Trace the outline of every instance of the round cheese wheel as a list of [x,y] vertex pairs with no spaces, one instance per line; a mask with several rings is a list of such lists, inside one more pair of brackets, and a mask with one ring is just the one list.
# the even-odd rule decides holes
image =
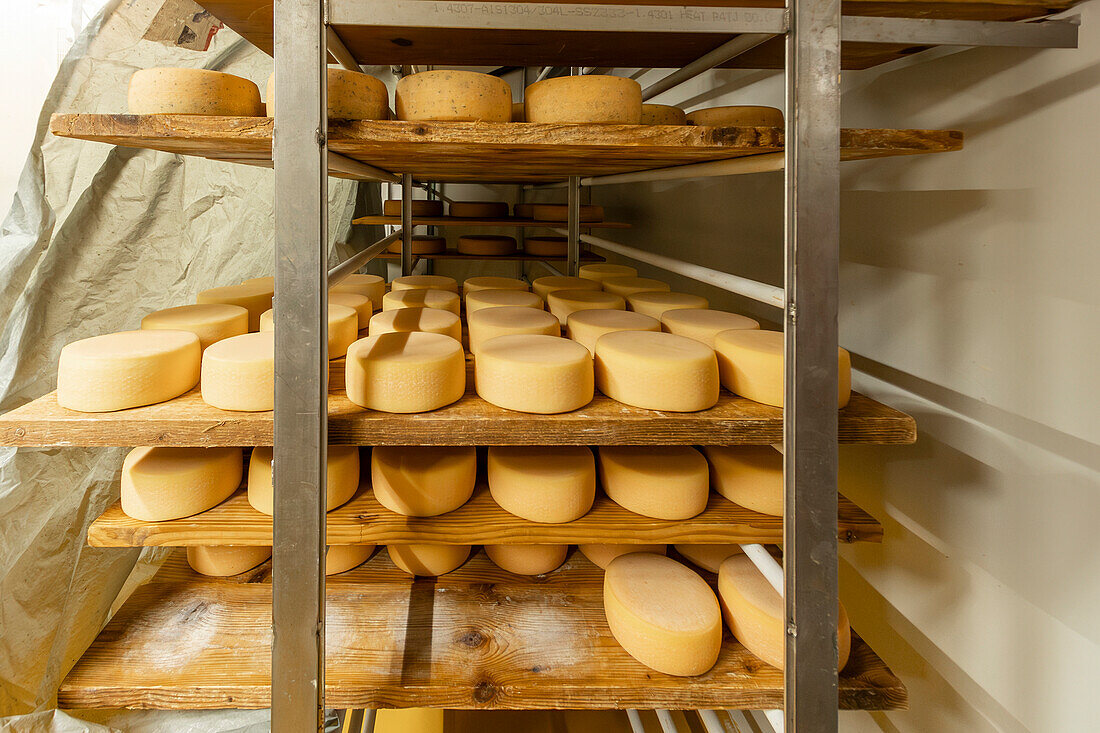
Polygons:
[[638,293],[659,291],[670,292],[670,286],[662,281],[649,278],[625,276],[626,277],[612,277],[604,279],[601,284],[604,291],[619,295],[624,298]]
[[[328,309],[327,354],[329,359],[335,359],[345,356],[348,347],[358,338],[358,329],[359,315],[352,307],[336,304],[330,302]],[[270,309],[261,315],[259,327],[259,331],[274,331],[274,309]]]
[[372,486],[376,500],[389,510],[405,516],[430,517],[453,511],[467,502],[473,493],[477,472],[477,461],[475,448],[471,446],[379,446],[372,449],[371,466]]
[[563,523],[579,519],[591,509],[595,497],[596,481],[595,461],[590,449],[585,446],[492,446],[488,448],[487,479],[492,497],[501,508],[521,518],[540,523]]
[[652,553],[664,555],[667,549],[666,545],[660,544],[582,544],[577,547],[590,562],[605,570],[614,559],[623,555],[634,553]]
[[518,278],[490,276],[480,276],[468,278],[463,282],[463,293],[466,297],[472,292],[488,290],[512,290],[525,291],[529,290],[527,282]]
[[642,99],[641,87],[637,81],[628,78],[608,75],[581,75],[551,78],[536,82],[526,87],[524,95],[526,121],[533,123],[639,124],[641,119]]
[[769,515],[782,516],[784,511],[783,455],[771,446],[742,445],[738,446],[708,446],[703,449],[710,465],[711,485],[715,491],[730,501],[748,509]]
[[[411,243],[411,251],[413,255],[436,254],[445,252],[446,248],[446,241],[445,237],[428,235],[413,235]],[[388,251],[392,253],[400,254],[402,250],[402,241],[398,240],[388,246]]]
[[533,218],[534,203],[515,203],[513,209],[515,218],[520,218],[529,219]]
[[267,561],[272,556],[272,548],[268,546],[188,546],[186,554],[187,562],[194,571],[206,576],[225,577],[236,575],[252,569]]
[[629,511],[653,518],[669,520],[682,520],[698,515],[706,508],[709,491],[708,464],[703,455],[690,446],[602,446],[598,449],[600,481],[605,493],[613,501]]
[[345,292],[355,293],[368,298],[371,302],[372,308],[376,310],[380,308],[386,291],[386,283],[382,277],[370,274],[353,273],[346,276],[330,288],[330,293]]
[[137,115],[158,114],[245,116],[264,116],[258,85],[251,81],[228,73],[203,69],[173,68],[151,68],[137,71],[130,78],[127,99],[128,113]]
[[556,318],[551,313],[532,307],[516,306],[482,307],[476,311],[467,310],[467,321],[469,333],[469,348],[471,353],[476,352],[484,342],[499,336],[523,334],[538,334],[560,337],[560,326]]
[[249,331],[254,332],[259,329],[259,318],[261,314],[272,307],[273,289],[262,282],[255,282],[236,285],[218,287],[205,290],[199,292],[196,300],[197,304],[223,304],[236,305],[244,308],[248,311]]
[[138,520],[154,522],[171,520],[194,515],[212,508],[229,497],[240,487],[243,474],[243,457],[241,448],[139,447],[129,452],[123,462],[121,481],[121,508],[126,515]]
[[610,263],[594,263],[580,266],[578,272],[580,278],[596,281],[601,283],[607,279],[617,277],[635,277],[638,275],[636,268],[630,266]]
[[[568,206],[564,204],[535,204],[533,208],[533,219],[538,221],[568,222]],[[599,222],[603,220],[604,210],[602,206],[585,204],[578,207],[579,221],[584,222]]]
[[218,340],[248,333],[248,311],[240,306],[221,304],[198,304],[180,306],[156,311],[144,316],[141,321],[141,330],[179,330],[193,332],[199,339],[202,350]]
[[674,545],[677,552],[696,566],[713,573],[718,573],[721,563],[729,557],[744,552],[740,546],[735,544],[711,545],[683,544]]
[[461,344],[451,337],[433,333],[412,332],[408,333],[385,333],[358,340],[348,350],[345,375],[346,391],[350,401],[362,407],[390,413],[413,413],[430,411],[452,403],[461,398],[465,390],[465,358]]
[[[751,653],[766,663],[783,670],[785,665],[785,611],[783,598],[745,554],[738,554],[723,560],[719,570],[718,589],[722,613],[726,624],[735,637]],[[838,623],[838,644],[839,650],[838,669],[843,669],[849,657],[851,645],[851,631],[845,607],[840,603]]]
[[391,283],[391,292],[395,292],[407,290],[442,290],[458,293],[458,281],[451,277],[442,275],[408,275],[395,278]]
[[659,554],[631,553],[617,558],[608,565],[604,578],[604,610],[612,635],[629,654],[644,665],[659,672],[679,676],[692,676],[705,673],[716,663],[722,643],[722,617],[717,598],[709,585],[696,573],[680,563]]
[[387,549],[390,558],[397,567],[410,575],[431,577],[445,574],[455,570],[465,563],[469,556],[472,548],[466,545],[416,544],[404,544],[400,545],[389,545]]
[[665,311],[659,316],[664,330],[670,333],[694,339],[714,348],[716,335],[722,331],[737,329],[758,329],[760,324],[754,319],[728,312],[705,309],[679,309]]
[[512,290],[482,290],[472,292],[466,299],[466,314],[468,322],[471,315],[480,310],[504,307],[519,307],[530,309],[542,310],[543,306],[542,299],[537,295],[528,291]]
[[602,393],[619,402],[646,409],[686,412],[708,409],[716,404],[719,394],[719,373],[714,351],[694,340],[669,334],[643,331],[619,331],[602,335],[595,345],[594,360],[597,385]]
[[[330,511],[348,502],[358,489],[360,481],[360,460],[358,446],[328,445],[327,450],[326,493],[326,511]],[[268,446],[261,446],[253,449],[249,463],[247,491],[249,504],[257,511],[270,516],[274,510],[273,504],[274,494],[272,473],[273,449]]]
[[348,571],[360,565],[370,558],[376,547],[375,545],[331,545],[327,548],[325,560],[325,576],[334,575]]
[[673,106],[660,104],[644,103],[642,106],[640,124],[647,125],[683,125],[687,124],[685,112],[681,108]]
[[554,236],[528,236],[524,239],[523,246],[524,253],[531,256],[546,257],[566,257],[568,252],[568,241],[566,237]]
[[625,310],[625,299],[618,295],[602,291],[588,290],[554,290],[547,295],[547,304],[549,309],[558,319],[562,326],[567,325],[568,319],[573,313],[585,310],[606,310],[610,309]]
[[566,326],[566,335],[584,346],[594,355],[597,341],[604,334],[623,330],[660,331],[660,322],[650,316],[639,313],[610,309],[592,309],[573,312],[568,316]]
[[250,278],[242,281],[242,284],[251,285],[260,285],[269,289],[274,292],[275,279],[274,276],[260,276],[262,277]]
[[532,290],[545,300],[551,292],[562,290],[583,290],[600,291],[602,286],[597,282],[578,277],[562,276],[546,276],[535,279],[532,283]]
[[501,235],[464,235],[459,237],[457,248],[458,253],[480,256],[501,256],[514,254],[517,250],[516,240],[512,237]]
[[419,308],[409,307],[380,312],[371,318],[368,333],[369,337],[385,333],[401,333],[418,331],[445,335],[462,342],[462,328],[459,316],[452,312],[440,309],[423,307]]
[[[350,119],[383,120],[387,119],[388,107],[388,90],[382,81],[368,74],[329,66],[327,70],[327,117],[335,119]],[[273,72],[269,77],[266,88],[266,111],[268,117],[275,117],[275,76]]]
[[476,389],[481,398],[499,407],[528,413],[551,414],[573,411],[589,403],[593,396],[593,381],[592,362],[586,349],[570,340],[548,335],[504,335],[481,343],[474,355]]
[[448,290],[426,289],[407,289],[405,290],[395,290],[385,294],[381,301],[383,311],[388,311],[405,308],[430,308],[448,311],[456,315],[460,314],[460,299],[457,293]]
[[[722,385],[732,392],[753,401],[782,408],[784,400],[784,337],[782,332],[761,330],[742,329],[720,332],[714,339]],[[838,347],[838,405],[841,409],[848,404],[851,393],[851,374],[850,355],[847,350]]]
[[60,406],[83,412],[107,412],[163,402],[179,396],[193,388],[198,382],[200,361],[202,353],[199,337],[190,331],[174,330],[137,330],[102,335],[76,341],[63,347],[59,359],[56,399]]
[[732,126],[783,127],[784,123],[782,110],[773,107],[761,106],[737,105],[739,106],[722,106],[696,110],[686,114],[687,124],[701,126]]
[[[440,217],[444,216],[444,205],[443,200],[411,199],[410,206],[414,218],[423,217],[427,218]],[[402,199],[390,199],[383,201],[383,215],[388,216],[400,216],[402,211]]]
[[434,70],[404,76],[397,82],[395,96],[396,115],[399,120],[432,121],[466,121],[511,122],[512,92],[507,82],[492,75],[470,71]]
[[644,291],[627,296],[628,307],[633,311],[647,315],[659,320],[663,313],[670,310],[687,309],[705,309],[710,305],[706,298],[694,294],[662,291]]
[[534,576],[546,574],[564,564],[570,546],[561,544],[525,544],[523,545],[485,545],[485,551],[489,558],[500,568],[517,575]]
[[490,202],[484,201],[455,201],[449,204],[449,215],[458,218],[481,218],[490,219],[507,218],[509,213],[509,207],[506,202],[494,201]]
[[274,409],[274,331],[267,331],[232,337],[215,343],[202,354],[201,371],[201,396],[205,403],[223,410],[246,411],[264,411]]
[[355,311],[357,319],[357,330],[367,329],[373,312],[373,305],[370,298],[359,293],[350,292],[330,291],[328,297],[329,306],[338,305],[351,308]]

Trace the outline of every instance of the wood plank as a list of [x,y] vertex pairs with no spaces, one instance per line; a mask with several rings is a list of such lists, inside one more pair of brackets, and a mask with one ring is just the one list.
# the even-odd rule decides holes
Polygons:
[[[491,261],[564,261],[566,257],[551,257],[527,254],[522,252],[511,255],[477,255],[461,253],[454,249],[448,249],[444,252],[435,254],[419,254],[414,256],[425,259],[463,260],[484,262]],[[605,262],[606,258],[584,250],[579,258],[581,262]],[[385,252],[377,256],[381,259],[400,259],[400,253]]]
[[[538,221],[513,217],[505,218],[464,218],[448,216],[440,217],[414,217],[413,226],[439,226],[525,228],[564,228],[568,223],[556,221]],[[371,225],[386,225],[401,226],[400,216],[389,216],[378,214],[373,214],[354,219],[352,224]],[[584,222],[581,229],[602,228],[629,229],[631,224],[619,222]]]
[[[645,668],[624,652],[609,633],[602,607],[602,572],[574,551],[562,569],[538,578],[523,578],[498,569],[480,551],[458,571],[439,578],[411,579],[392,566],[383,550],[363,566],[328,580],[326,617],[326,704],[332,707],[436,707],[470,709],[701,708],[777,708],[783,704],[783,674],[752,656],[727,634],[717,666],[706,674],[691,678],[667,676]],[[70,671],[58,693],[59,706],[70,708],[261,708],[269,706],[271,590],[268,565],[233,579],[207,579],[186,570],[175,556],[153,581],[137,590]],[[899,709],[908,706],[905,686],[859,637],[854,634],[851,658],[840,678],[839,705],[845,709]]]

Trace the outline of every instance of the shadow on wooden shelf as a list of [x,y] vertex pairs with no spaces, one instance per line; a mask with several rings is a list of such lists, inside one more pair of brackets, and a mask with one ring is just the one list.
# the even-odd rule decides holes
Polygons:
[[[516,218],[494,219],[447,217],[414,217],[413,222],[414,226],[455,226],[478,227],[523,228],[564,228],[568,223],[561,221],[539,221]],[[384,225],[401,226],[401,217],[373,214],[354,219],[352,223],[359,225]],[[601,228],[630,229],[630,224],[618,222],[583,222],[581,229]]]
[[[416,254],[414,258],[434,260],[444,259],[453,260],[464,260],[484,262],[493,261],[565,261],[566,257],[531,255],[520,252],[510,255],[480,255],[461,253],[454,249],[448,249],[444,252],[433,254]],[[584,250],[580,256],[580,262],[605,262],[607,258]],[[388,252],[377,255],[378,259],[399,259],[401,254]]]

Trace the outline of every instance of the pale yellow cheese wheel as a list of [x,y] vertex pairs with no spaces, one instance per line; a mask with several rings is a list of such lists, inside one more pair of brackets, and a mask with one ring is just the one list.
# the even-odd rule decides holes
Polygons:
[[[371,75],[341,68],[329,67],[327,71],[327,117],[337,119],[351,119],[382,120],[387,119],[388,107],[388,90],[382,81]],[[269,117],[275,117],[275,76],[273,72],[269,77],[266,88],[266,112]]]
[[596,481],[595,459],[587,446],[492,446],[488,448],[487,477],[491,495],[501,508],[521,518],[540,523],[563,523],[579,519],[591,509],[595,497]]
[[743,553],[741,546],[734,544],[710,545],[688,544],[676,544],[674,546],[677,552],[696,566],[713,573],[718,573],[721,563],[726,559],[734,555]]
[[471,292],[489,290],[511,290],[528,291],[529,287],[526,281],[518,278],[491,276],[478,276],[465,279],[462,285],[464,296],[468,296]]
[[[541,221],[568,222],[568,206],[564,204],[535,204],[533,208],[533,220]],[[579,221],[584,222],[598,222],[603,220],[604,216],[603,206],[584,204],[578,207]]]
[[264,116],[258,85],[251,81],[228,73],[204,69],[172,68],[161,67],[140,70],[131,75],[127,98],[128,113],[137,115],[156,114],[248,116]]
[[532,283],[532,290],[545,300],[551,292],[562,290],[585,290],[598,291],[602,289],[598,282],[578,277],[564,276],[546,276],[535,279]]
[[[784,400],[784,340],[782,331],[744,330],[721,331],[714,339],[722,385],[732,392],[753,401],[782,408]],[[849,351],[838,347],[838,407],[843,408],[848,404],[851,393],[851,368]]]
[[[482,307],[477,310],[467,310],[467,320],[469,335],[469,351],[474,354],[485,342],[498,336],[522,334],[538,334],[560,337],[560,325],[553,315],[535,307],[516,306]],[[515,291],[490,291],[494,292],[517,292]]]
[[267,561],[272,556],[272,548],[268,546],[188,546],[186,554],[187,562],[194,571],[206,576],[225,577],[236,575],[252,569]]
[[244,411],[262,411],[274,409],[274,334],[272,330],[227,338],[212,345],[202,354],[201,383],[201,396],[206,403],[223,410]]
[[525,237],[523,244],[523,249],[526,255],[541,257],[558,257],[563,258],[567,256],[568,248],[568,239],[560,236],[549,236],[533,235]]
[[196,300],[197,304],[226,304],[244,307],[249,313],[249,331],[254,332],[259,329],[259,319],[261,314],[271,308],[274,289],[261,279],[252,282],[226,286],[216,287],[199,292]]
[[472,547],[465,545],[416,544],[388,545],[388,553],[391,560],[398,568],[411,575],[430,577],[446,574],[459,568],[469,558]]
[[500,568],[517,575],[534,576],[546,574],[561,566],[567,557],[569,545],[559,544],[525,544],[521,545],[485,545],[485,551],[489,558]]
[[368,331],[368,336],[375,336],[384,333],[419,331],[447,335],[461,343],[462,337],[462,329],[460,317],[453,312],[432,308],[419,308],[412,307],[395,309],[381,312],[371,318]]
[[390,413],[413,413],[430,411],[452,403],[461,398],[465,390],[465,358],[461,344],[451,337],[433,333],[412,332],[408,333],[386,333],[358,340],[348,350],[345,375],[346,391],[350,401],[362,407]]
[[604,578],[604,610],[612,635],[629,654],[644,665],[662,673],[679,676],[692,676],[705,673],[716,663],[722,643],[722,617],[717,598],[709,585],[691,569],[663,555],[647,553],[631,553],[617,558],[608,565]]
[[483,218],[487,219],[508,218],[509,208],[507,202],[493,201],[455,201],[449,204],[449,215],[458,218]]
[[671,290],[670,286],[665,282],[650,278],[626,276],[622,277],[612,277],[604,279],[601,284],[604,291],[619,295],[625,298],[638,293],[660,291],[667,292]]
[[596,343],[594,359],[597,386],[601,392],[614,400],[645,409],[687,412],[708,409],[716,404],[719,394],[719,377],[717,361],[713,350],[694,340],[661,332],[635,331],[618,331],[602,335]]
[[458,293],[459,289],[457,279],[442,275],[408,275],[395,278],[391,283],[391,292],[407,290],[442,290]]
[[590,562],[605,570],[613,560],[623,555],[634,553],[653,553],[662,555],[666,553],[667,549],[666,545],[660,544],[582,544],[577,547]]
[[465,121],[510,122],[512,114],[512,93],[507,82],[493,75],[469,71],[443,70],[432,70],[402,77],[396,84],[395,103],[396,115],[399,120],[432,121]]
[[515,203],[513,209],[515,218],[520,218],[529,219],[533,218],[534,203]]
[[708,300],[701,296],[687,293],[660,291],[646,291],[632,294],[626,298],[630,310],[659,319],[667,311],[683,309],[706,309],[709,305]]
[[370,298],[359,293],[335,291],[329,291],[329,306],[339,305],[351,308],[356,312],[357,320],[357,330],[367,329],[373,312],[373,305]]
[[770,515],[783,516],[784,509],[783,455],[771,446],[741,445],[737,446],[705,446],[704,452],[710,465],[711,485],[715,491],[730,501],[748,509]]
[[512,106],[511,121],[514,122],[525,122],[525,113],[524,108],[525,106],[523,102],[513,102]]
[[[332,303],[330,299],[328,310],[327,353],[329,359],[335,359],[345,356],[348,347],[358,338],[359,314],[352,307]],[[260,332],[275,330],[274,309],[270,309],[261,315],[259,327]]]
[[330,576],[345,572],[360,565],[368,560],[375,550],[376,545],[331,545],[327,548],[325,562],[325,575]]
[[121,481],[121,508],[126,515],[138,520],[154,522],[170,520],[194,515],[212,508],[229,497],[240,487],[243,474],[243,457],[241,448],[139,447],[129,452],[123,462]]
[[694,339],[714,348],[715,337],[723,331],[737,329],[757,329],[761,326],[758,321],[741,315],[722,311],[706,309],[681,309],[662,312],[660,318],[664,331]]
[[547,305],[550,311],[558,318],[561,325],[566,327],[569,317],[574,313],[585,310],[625,310],[625,299],[621,296],[603,291],[589,290],[554,290],[547,295]]
[[773,107],[744,105],[723,106],[701,109],[686,114],[687,124],[701,126],[736,126],[783,127],[784,123],[782,110]]
[[[446,241],[445,237],[428,235],[413,235],[411,243],[411,251],[413,255],[436,254],[445,252],[446,248]],[[400,254],[402,250],[402,240],[397,240],[388,247],[388,251],[396,254]]]
[[[330,511],[348,502],[357,491],[360,481],[360,459],[358,446],[329,445],[327,449],[326,496],[326,511]],[[259,512],[271,516],[274,510],[273,481],[272,475],[273,451],[272,447],[262,446],[254,448],[249,462],[247,495],[250,505]]]
[[259,276],[261,277],[250,278],[242,281],[242,284],[251,285],[257,285],[265,287],[273,292],[274,292],[275,280],[274,276]]
[[385,280],[380,276],[369,274],[354,273],[346,276],[330,288],[330,293],[345,292],[355,293],[367,297],[370,301],[374,310],[381,308],[384,295],[386,294]]
[[372,487],[375,497],[386,509],[405,516],[422,517],[437,516],[457,509],[468,501],[474,490],[477,471],[476,449],[471,446],[379,446],[372,449],[371,464]]
[[636,268],[625,265],[609,263],[593,263],[579,266],[578,275],[581,278],[596,281],[601,283],[607,279],[617,277],[636,277],[638,273]]
[[480,256],[501,256],[514,254],[517,250],[517,246],[515,238],[503,235],[464,235],[459,237],[457,248],[458,253]]
[[221,304],[194,304],[154,311],[141,319],[141,330],[176,330],[189,331],[198,336],[202,350],[221,339],[243,334],[248,332],[248,311],[240,306]]
[[511,290],[481,290],[470,293],[466,299],[466,314],[468,322],[471,315],[479,310],[503,307],[520,307],[530,309],[543,310],[543,301],[539,296],[529,291]]
[[[444,213],[444,204],[442,200],[411,199],[410,206],[414,218],[424,217],[428,218],[435,217],[442,217]],[[388,216],[400,216],[402,211],[402,199],[390,199],[383,201],[383,215]]]
[[481,398],[499,407],[528,413],[551,414],[573,411],[589,403],[593,396],[593,381],[592,362],[586,349],[570,340],[548,335],[504,335],[483,342],[474,354],[476,390]]
[[456,315],[460,314],[461,302],[457,293],[449,290],[425,289],[406,289],[404,290],[394,290],[384,295],[381,301],[383,311],[388,311],[405,308],[433,308],[451,312]]
[[193,388],[199,382],[199,366],[202,353],[199,337],[190,331],[174,330],[137,330],[101,335],[66,344],[60,351],[56,399],[60,406],[83,412],[107,412],[163,402],[175,398]]
[[[735,637],[751,653],[765,662],[781,670],[785,668],[785,611],[783,598],[745,554],[731,556],[722,562],[719,572],[718,589],[722,613],[726,624]],[[845,607],[840,603],[838,623],[839,669],[843,669],[848,660],[851,646],[851,631]]]
[[660,104],[644,103],[642,106],[640,124],[647,125],[683,125],[687,124],[685,112],[681,108],[673,106]]
[[566,335],[584,346],[594,355],[597,341],[604,334],[623,330],[660,331],[660,322],[650,316],[629,311],[609,309],[593,309],[573,312],[569,315],[566,325]]
[[525,121],[533,123],[640,124],[642,109],[642,95],[639,83],[626,77],[594,75],[567,76],[545,79],[527,86],[524,93],[525,109]]
[[606,495],[613,501],[629,511],[653,518],[669,520],[682,520],[698,515],[706,508],[709,491],[708,464],[703,455],[690,446],[601,446],[598,450],[600,481]]

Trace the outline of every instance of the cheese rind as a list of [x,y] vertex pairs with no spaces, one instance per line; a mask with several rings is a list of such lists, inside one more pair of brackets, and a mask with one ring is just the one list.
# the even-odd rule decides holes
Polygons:
[[434,121],[465,121],[510,122],[512,114],[512,95],[508,82],[492,75],[468,71],[444,70],[434,70],[404,76],[397,82],[395,96],[396,115],[399,120]]
[[537,294],[528,291],[512,290],[481,290],[470,293],[466,299],[466,314],[468,323],[473,314],[481,310],[503,307],[519,307],[538,310],[543,310],[543,301]]
[[647,315],[659,320],[664,313],[671,310],[690,309],[706,309],[709,305],[708,300],[702,296],[686,293],[662,291],[648,291],[631,294],[626,299],[630,310]]
[[741,546],[734,544],[712,545],[684,544],[673,545],[677,552],[696,566],[713,573],[718,573],[721,563],[729,557],[743,553]]
[[635,553],[647,553],[663,555],[667,552],[667,546],[662,544],[582,544],[577,547],[590,562],[605,570],[612,561],[620,556]]
[[783,516],[784,510],[783,455],[771,446],[740,445],[736,446],[705,446],[704,451],[710,467],[711,486],[718,493],[730,501],[747,509],[775,516]]
[[[326,511],[330,511],[348,502],[357,491],[360,481],[360,459],[358,447],[329,445],[327,449],[326,500]],[[247,494],[250,505],[259,512],[268,515],[273,515],[273,506],[274,494],[272,473],[273,449],[267,446],[255,447],[249,461]]]
[[[568,206],[564,204],[533,204],[533,218],[538,221],[568,222]],[[603,206],[584,204],[578,207],[579,221],[584,222],[601,222],[605,216]]]
[[213,344],[202,354],[201,383],[201,394],[203,401],[218,409],[249,412],[271,410],[274,406],[274,331],[266,331],[232,337]]
[[579,266],[578,276],[582,278],[602,283],[606,279],[617,277],[635,277],[638,275],[636,268],[630,266],[610,263],[593,263]]
[[533,235],[525,237],[523,243],[524,253],[531,256],[546,257],[566,257],[568,249],[568,243],[566,237]]
[[467,309],[467,320],[469,335],[469,351],[474,354],[486,341],[499,336],[522,334],[538,334],[560,337],[560,325],[555,317],[543,310],[524,306],[505,306],[503,307],[487,307],[476,310]]
[[594,395],[592,362],[586,349],[567,339],[546,335],[504,335],[483,342],[474,354],[476,390],[481,398],[499,407],[528,413],[551,414],[572,411],[589,403]]
[[561,325],[566,327],[569,317],[574,313],[585,310],[625,310],[625,299],[618,295],[602,291],[590,290],[554,290],[547,295],[547,304],[550,312],[558,318]]
[[517,246],[515,238],[503,235],[464,235],[459,237],[457,248],[458,253],[480,256],[501,256],[514,254],[517,250]]
[[465,563],[469,556],[472,548],[466,545],[415,544],[403,544],[387,546],[390,559],[398,568],[411,575],[417,576],[432,577],[452,572]]
[[584,346],[594,355],[597,341],[603,334],[626,330],[651,331],[655,332],[660,331],[660,322],[656,319],[644,314],[621,310],[607,309],[593,309],[573,312],[568,316],[566,326],[566,335]]
[[348,350],[345,375],[346,390],[349,400],[362,407],[390,413],[413,413],[430,411],[452,403],[461,398],[465,390],[465,359],[461,344],[451,337],[433,333],[412,332],[408,333],[386,333],[357,340]]
[[345,572],[360,565],[370,558],[377,545],[331,545],[327,547],[325,562],[325,575],[330,576]]
[[639,124],[642,112],[642,95],[640,83],[630,78],[608,75],[581,75],[551,78],[536,82],[526,87],[524,94],[525,121],[533,123]]
[[714,349],[716,335],[726,330],[747,329],[757,329],[761,326],[758,321],[741,315],[722,311],[706,309],[680,309],[662,312],[660,318],[664,331],[696,340]]
[[204,350],[211,344],[228,337],[244,334],[248,332],[248,311],[241,306],[221,304],[195,304],[181,306],[155,311],[142,318],[140,326],[142,330],[179,330],[192,332],[199,338],[200,348]]
[[694,340],[669,334],[644,331],[618,331],[605,334],[596,342],[594,357],[596,383],[601,392],[614,400],[645,409],[690,412],[708,409],[716,404],[719,394],[719,375],[717,361],[713,350]]
[[376,275],[356,273],[351,273],[329,288],[330,293],[347,292],[363,295],[370,300],[374,310],[381,308],[384,295],[386,294],[385,281],[382,277]]
[[121,509],[128,516],[142,521],[159,522],[191,516],[212,508],[233,494],[240,485],[243,474],[243,457],[241,448],[138,447],[129,452],[123,462],[121,481]]
[[351,308],[356,312],[357,320],[357,330],[367,329],[373,312],[373,305],[370,298],[359,293],[351,292],[329,291],[329,305],[339,305]]
[[128,89],[127,104],[129,114],[137,115],[158,114],[247,116],[263,116],[263,107],[258,86],[250,80],[222,72],[204,69],[158,67],[139,70],[131,76]]
[[488,557],[499,567],[516,575],[533,576],[546,574],[561,566],[567,557],[569,545],[559,544],[525,544],[521,545],[486,545],[485,550]]
[[488,448],[487,477],[491,496],[502,509],[521,518],[540,523],[561,523],[573,521],[583,516],[591,509],[595,497],[596,483],[595,459],[587,446],[492,446]]
[[653,518],[669,520],[683,520],[698,515],[706,508],[709,493],[708,464],[703,455],[690,446],[601,446],[598,450],[600,481],[606,495],[613,501],[629,511]]
[[418,331],[445,335],[461,342],[462,336],[461,320],[459,316],[449,311],[432,308],[415,308],[409,307],[380,312],[371,318],[368,331],[368,336],[375,336],[384,333],[401,333]]
[[474,491],[477,469],[476,449],[471,446],[379,446],[372,449],[371,464],[372,486],[375,498],[389,510],[405,516],[432,517],[455,510],[467,502]]
[[504,290],[529,291],[527,282],[518,278],[491,276],[479,276],[465,279],[462,285],[463,295],[468,297],[471,292],[490,290]]
[[[327,117],[335,119],[385,120],[388,116],[388,90],[382,81],[371,75],[341,68],[329,67],[327,71]],[[269,117],[275,117],[275,76],[273,72],[269,77],[266,89],[266,112]]]
[[622,296],[624,298],[640,293],[646,292],[661,291],[667,292],[671,290],[670,286],[665,282],[650,278],[634,277],[628,276],[624,277],[609,277],[600,282],[604,291]]
[[[724,331],[715,336],[715,344],[722,385],[732,392],[753,401],[781,408],[784,402],[784,334],[778,331],[743,329]],[[851,394],[851,370],[850,355],[847,350],[838,347],[838,408],[843,408],[848,404]]]
[[508,217],[509,209],[507,202],[493,201],[455,201],[449,204],[449,215],[458,218],[483,218],[492,219]]
[[[413,255],[436,254],[445,252],[446,248],[446,238],[441,236],[421,235],[413,235],[411,243],[411,251]],[[402,241],[398,240],[393,243],[387,248],[390,253],[400,254],[402,250]]]
[[[347,349],[358,337],[358,330],[359,315],[352,307],[332,303],[330,299],[328,310],[327,347],[327,352],[329,360],[343,357],[346,353]],[[274,308],[260,315],[259,331],[274,331]]]
[[252,569],[265,562],[271,557],[272,548],[261,546],[188,546],[186,554],[188,564],[194,571],[203,575],[217,577],[226,577],[239,574]]
[[391,292],[397,292],[407,290],[440,290],[458,293],[459,289],[457,279],[442,275],[408,275],[395,278],[391,283]]
[[551,292],[562,290],[582,290],[601,291],[602,289],[598,282],[578,277],[564,276],[544,276],[532,281],[532,290],[545,300]]
[[197,304],[224,304],[235,305],[245,308],[249,315],[249,332],[256,332],[259,328],[259,316],[272,307],[273,287],[258,279],[254,282],[227,286],[216,287],[199,292],[196,300]]
[[[410,203],[410,207],[414,218],[421,217],[442,217],[444,214],[444,203],[440,200],[412,199]],[[402,209],[402,199],[390,199],[383,201],[383,214],[386,216],[400,216]]]
[[381,302],[383,311],[389,311],[404,308],[433,308],[451,312],[457,316],[460,312],[460,299],[457,293],[448,290],[426,289],[408,289],[392,291],[385,294]]
[[688,125],[703,126],[784,127],[783,112],[777,108],[765,106],[736,105],[714,107],[697,110],[687,113],[686,117]]
[[642,105],[640,124],[647,125],[683,125],[687,124],[686,115],[682,109],[674,106],[648,103]]
[[513,209],[515,219],[516,218],[530,219],[533,218],[534,203],[515,203]]

